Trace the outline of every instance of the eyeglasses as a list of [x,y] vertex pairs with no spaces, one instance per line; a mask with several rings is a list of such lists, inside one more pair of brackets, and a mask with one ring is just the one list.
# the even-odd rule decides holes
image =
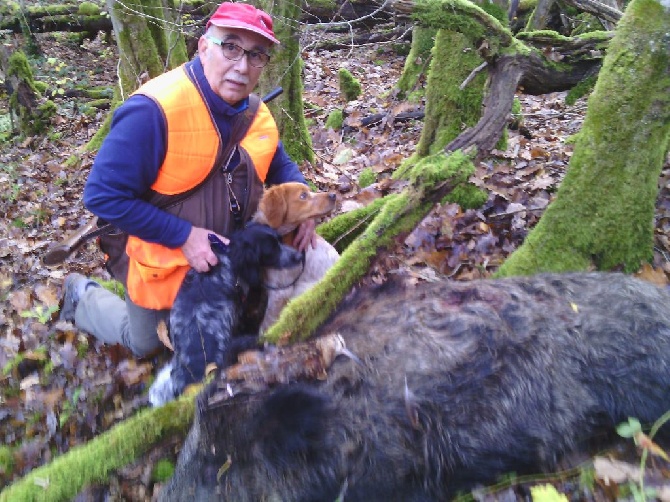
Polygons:
[[239,61],[245,54],[247,55],[249,64],[254,67],[259,68],[266,66],[270,59],[270,55],[266,53],[256,50],[247,50],[237,44],[230,42],[226,42],[207,34],[206,38],[221,47],[224,57],[233,61]]

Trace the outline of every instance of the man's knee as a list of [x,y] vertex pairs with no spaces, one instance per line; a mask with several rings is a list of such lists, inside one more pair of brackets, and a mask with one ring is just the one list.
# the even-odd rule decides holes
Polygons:
[[152,357],[167,349],[163,343],[158,338],[157,334],[154,334],[152,338],[145,333],[140,337],[129,337],[130,339],[125,344],[132,352],[135,357],[144,358]]

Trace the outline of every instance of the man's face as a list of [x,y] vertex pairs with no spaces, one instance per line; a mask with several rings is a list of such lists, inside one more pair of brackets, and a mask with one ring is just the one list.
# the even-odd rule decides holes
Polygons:
[[[225,58],[221,47],[204,36],[199,39],[198,50],[203,66],[206,79],[216,94],[229,104],[234,105],[244,98],[248,97],[256,85],[261,75],[262,69],[250,65],[247,53],[236,61]],[[208,32],[208,34],[224,42],[233,43],[249,51],[259,51],[269,53],[272,43],[262,36],[250,31],[231,28],[223,28],[212,26]]]

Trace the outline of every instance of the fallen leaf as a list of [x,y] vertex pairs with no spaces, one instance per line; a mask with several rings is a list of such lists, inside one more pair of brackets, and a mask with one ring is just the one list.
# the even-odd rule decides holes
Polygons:
[[567,497],[563,494],[558,492],[556,488],[553,485],[548,484],[544,485],[539,485],[531,487],[530,489],[533,502],[566,502],[568,501]]
[[174,352],[174,349],[171,343],[169,336],[169,331],[167,326],[164,320],[160,320],[157,326],[157,334],[160,341],[169,349]]
[[653,267],[653,266],[645,262],[635,276],[641,279],[661,287],[664,287],[668,285],[668,279],[665,273],[662,269]]
[[596,457],[594,460],[594,471],[596,478],[602,480],[608,485],[611,483],[620,484],[630,481],[635,481],[639,480],[640,472],[639,466],[632,465],[628,463],[602,457]]
[[343,148],[337,152],[335,156],[332,161],[332,164],[337,165],[342,165],[347,163],[354,157],[355,153],[352,148]]

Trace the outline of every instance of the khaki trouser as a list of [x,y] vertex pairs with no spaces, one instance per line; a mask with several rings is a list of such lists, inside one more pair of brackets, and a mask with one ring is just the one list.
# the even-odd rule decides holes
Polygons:
[[101,287],[89,287],[85,292],[77,305],[75,313],[75,325],[80,329],[87,332],[106,344],[119,344],[131,350],[135,356],[140,357],[148,356],[164,346],[158,338],[157,331],[158,324],[162,319],[168,326],[170,309],[160,310],[152,310],[143,308],[136,305],[128,298],[124,301],[115,294]]

